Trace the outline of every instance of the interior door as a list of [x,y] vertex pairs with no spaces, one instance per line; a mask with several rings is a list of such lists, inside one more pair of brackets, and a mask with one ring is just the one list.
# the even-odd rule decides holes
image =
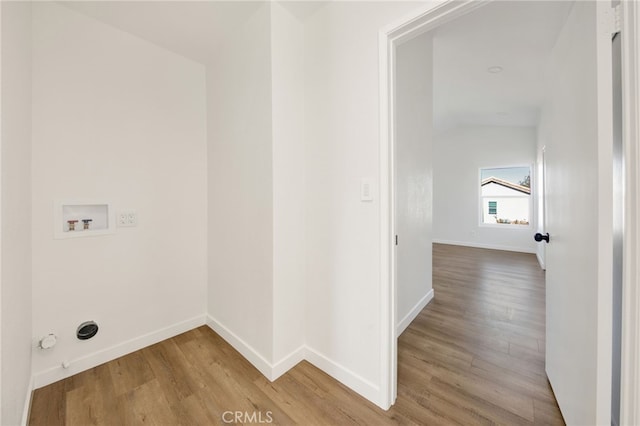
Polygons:
[[603,26],[602,14],[609,6],[606,2],[576,1],[556,44],[551,58],[548,100],[541,114],[540,131],[548,136],[545,153],[546,171],[546,231],[551,235],[546,250],[546,371],[561,410],[567,424],[580,425],[611,424],[611,277],[612,264],[611,221],[612,180],[611,173],[611,36]]
[[[538,157],[537,172],[539,176],[536,187],[538,204],[537,209],[537,232],[543,235],[546,231],[546,191],[546,166],[545,153],[546,147],[543,145]],[[546,244],[539,244],[536,250],[537,257],[542,268],[546,270]],[[536,235],[536,240],[539,238]]]

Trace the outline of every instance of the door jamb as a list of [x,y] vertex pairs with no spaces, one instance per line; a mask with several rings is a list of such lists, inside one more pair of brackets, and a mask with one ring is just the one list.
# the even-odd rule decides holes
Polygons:
[[640,140],[640,8],[635,1],[621,1],[622,40],[623,146],[625,184],[624,193],[625,213],[623,261],[622,339],[620,424],[640,424],[640,349],[640,219],[638,215],[640,211],[640,148],[638,144]]
[[394,89],[395,77],[394,69],[395,59],[395,50],[397,46],[434,28],[484,5],[493,0],[446,0],[418,11],[380,30],[379,35],[379,92],[380,144],[379,148],[380,158],[380,231],[381,319],[381,388],[379,406],[387,409],[395,402],[397,394],[397,363],[395,251],[392,244],[395,233],[395,214],[394,210],[395,200],[394,164],[395,131],[394,127],[395,99]]

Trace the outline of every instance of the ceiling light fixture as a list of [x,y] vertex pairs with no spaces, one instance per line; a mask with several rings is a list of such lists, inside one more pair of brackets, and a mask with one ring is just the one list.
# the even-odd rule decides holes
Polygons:
[[492,66],[487,69],[487,71],[490,73],[496,74],[502,72],[503,70],[504,69],[500,66]]

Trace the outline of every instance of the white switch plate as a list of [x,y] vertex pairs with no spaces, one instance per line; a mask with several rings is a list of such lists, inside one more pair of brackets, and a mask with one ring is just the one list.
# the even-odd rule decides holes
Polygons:
[[117,223],[118,227],[133,227],[137,226],[138,222],[138,218],[136,210],[123,210],[118,213],[117,218]]

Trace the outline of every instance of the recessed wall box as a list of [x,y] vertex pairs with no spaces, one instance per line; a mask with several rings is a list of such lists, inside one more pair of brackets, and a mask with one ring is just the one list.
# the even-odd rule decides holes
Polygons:
[[115,233],[115,215],[110,203],[99,200],[65,200],[54,202],[54,238],[58,239],[104,235]]

